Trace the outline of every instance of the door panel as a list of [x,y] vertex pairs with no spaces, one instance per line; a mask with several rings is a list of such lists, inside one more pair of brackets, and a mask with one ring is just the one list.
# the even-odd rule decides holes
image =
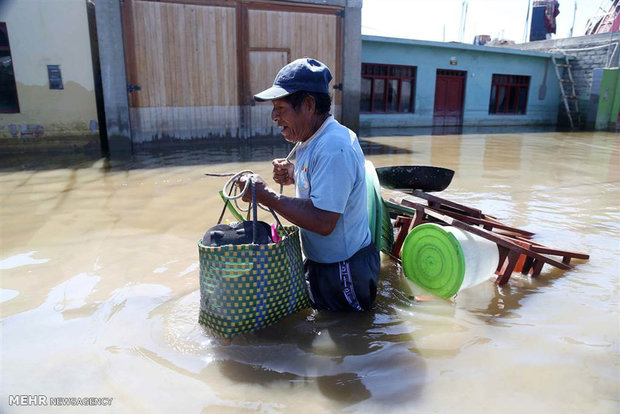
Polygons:
[[462,125],[465,78],[466,72],[461,71],[457,71],[437,70],[433,126],[449,126]]
[[[249,54],[250,80],[249,88],[253,95],[262,91],[270,87],[273,83],[275,76],[281,68],[289,62],[289,54],[288,50],[274,49],[276,50],[250,50]],[[271,112],[273,105],[269,102],[256,102],[251,108],[250,117],[254,135],[279,135],[279,130],[271,120]]]
[[125,0],[122,7],[127,74],[128,83],[141,88],[129,94],[132,135],[135,142],[149,141],[166,138],[187,139],[226,134],[236,129],[239,122],[236,32],[236,8],[143,1],[139,0]]
[[[320,13],[311,9],[307,12],[255,9],[250,8],[248,12],[249,50],[259,50],[268,49],[289,51],[286,63],[299,58],[310,57],[317,59],[328,66],[334,78],[329,86],[333,101],[332,112],[338,119],[340,115],[341,92],[332,88],[334,84],[342,83],[340,51],[340,27],[339,18],[333,11]],[[264,131],[264,122],[253,115],[258,113],[254,109],[250,125],[252,130]],[[282,65],[274,71],[272,67],[268,69],[270,73],[263,72],[262,76],[267,77],[269,86]],[[250,89],[247,93],[252,96],[263,89],[254,89],[251,81]],[[257,70],[250,63],[249,67],[250,77],[256,76],[250,72]],[[251,61],[253,52],[250,52]]]

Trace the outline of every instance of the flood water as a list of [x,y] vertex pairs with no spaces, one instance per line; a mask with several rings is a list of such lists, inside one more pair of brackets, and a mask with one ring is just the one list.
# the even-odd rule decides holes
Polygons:
[[263,331],[224,341],[213,338],[198,325],[199,300],[197,239],[217,221],[222,205],[217,193],[226,179],[203,176],[204,172],[234,172],[248,168],[270,178],[270,159],[285,156],[291,147],[283,144],[166,153],[143,153],[126,162],[68,156],[4,157],[0,168],[1,226],[1,412],[84,412],[86,407],[19,407],[8,404],[10,395],[42,395],[46,397],[113,397],[111,406],[89,408],[96,412],[316,413],[331,412],[397,413],[479,413],[483,412],[616,413],[620,411],[620,140],[614,133],[544,133],[431,136],[365,137],[363,147],[375,166],[406,164],[443,166],[457,171],[451,185],[438,195],[482,210],[513,226],[536,232],[534,240],[555,248],[589,253],[590,261],[573,261],[574,269],[565,272],[546,265],[537,280],[515,273],[507,285],[499,287],[490,281],[460,292],[453,300],[430,300],[404,277],[398,263],[384,255],[376,310],[362,314],[300,312]]

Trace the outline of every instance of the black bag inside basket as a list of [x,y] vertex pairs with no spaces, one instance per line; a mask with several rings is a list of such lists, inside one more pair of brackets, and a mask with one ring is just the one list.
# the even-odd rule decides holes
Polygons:
[[234,245],[249,244],[253,243],[258,244],[267,244],[273,242],[271,235],[271,226],[267,223],[260,221],[256,221],[256,238],[254,238],[253,221],[244,221],[242,222],[236,222],[229,224],[219,224],[208,229],[204,235],[202,241],[203,246],[213,246]]
[[[272,232],[271,226],[267,223],[262,221],[258,221],[256,197],[254,190],[254,181],[250,178],[250,183],[252,187],[252,197],[253,199],[251,204],[253,216],[252,220],[248,220],[240,222],[234,222],[230,224],[221,224],[222,219],[230,200],[226,199],[218,224],[208,229],[204,235],[202,241],[203,246],[217,247],[228,245],[265,244],[273,243]],[[284,229],[277,216],[273,210],[269,207],[269,211],[276,221],[280,229]]]

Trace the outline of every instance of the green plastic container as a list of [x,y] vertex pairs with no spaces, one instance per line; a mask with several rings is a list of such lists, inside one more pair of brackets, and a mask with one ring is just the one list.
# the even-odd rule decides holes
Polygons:
[[419,286],[436,295],[445,298],[449,298],[455,295],[459,290],[470,287],[487,280],[493,276],[499,261],[499,252],[497,246],[492,242],[454,227],[444,226],[428,223],[417,226],[409,232],[404,242],[401,257],[404,272],[406,277]]

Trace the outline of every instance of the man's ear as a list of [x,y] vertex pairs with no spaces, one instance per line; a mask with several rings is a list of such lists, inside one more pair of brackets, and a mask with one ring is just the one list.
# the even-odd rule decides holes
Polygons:
[[303,109],[311,114],[314,114],[316,109],[316,103],[313,97],[309,96],[307,96],[302,100],[302,105]]

